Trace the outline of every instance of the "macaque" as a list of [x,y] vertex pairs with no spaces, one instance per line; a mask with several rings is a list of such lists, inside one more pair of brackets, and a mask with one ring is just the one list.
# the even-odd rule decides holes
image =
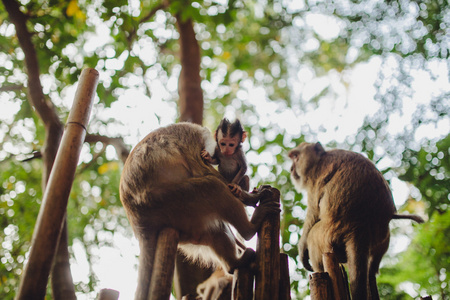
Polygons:
[[307,212],[302,235],[299,242],[299,252],[300,258],[305,268],[310,271],[323,272],[322,253],[334,252],[340,263],[347,263],[349,276],[352,299],[379,299],[376,277],[382,257],[388,249],[390,236],[389,223],[392,219],[399,219],[408,218],[422,224],[423,219],[414,215],[397,215],[390,189],[386,181],[371,161],[359,154],[350,151],[338,150],[325,151],[321,144],[302,143],[288,153],[293,163],[291,169],[291,179],[296,189],[307,193]]
[[165,227],[171,227],[179,232],[179,248],[188,258],[201,263],[219,265],[225,270],[229,272],[242,265],[249,263],[254,258],[254,250],[246,249],[241,256],[237,256],[236,239],[230,229],[229,224],[234,227],[239,234],[247,240],[253,237],[267,214],[279,212],[279,204],[272,200],[272,188],[263,188],[252,194],[242,192],[241,197],[261,200],[249,222],[244,205],[240,199],[236,198],[227,186],[227,180],[209,164],[203,161],[200,154],[202,149],[212,150],[215,143],[209,130],[201,126],[189,123],[180,123],[157,129],[150,133],[136,146],[127,159],[122,174],[120,185],[120,196],[121,200],[140,246],[138,284],[135,299],[147,299],[158,232]]
[[215,132],[214,136],[217,143],[212,158],[209,151],[203,150],[201,154],[204,160],[212,164],[217,165],[220,173],[229,183],[229,187],[235,196],[239,196],[242,190],[247,192],[249,189],[249,177],[245,174],[247,170],[247,165],[244,153],[242,149],[241,145],[245,140],[247,136],[247,132],[243,128],[239,120],[232,123],[227,119],[225,117],[220,123]]

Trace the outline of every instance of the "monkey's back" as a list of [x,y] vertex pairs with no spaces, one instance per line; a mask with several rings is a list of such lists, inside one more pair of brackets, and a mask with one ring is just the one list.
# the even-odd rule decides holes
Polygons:
[[[187,123],[179,123],[160,128],[148,134],[143,140],[139,142],[130,154],[124,166],[120,184],[120,197],[129,218],[135,226],[149,226],[149,223],[160,224],[171,221],[171,215],[177,215],[177,210],[185,209],[189,211],[189,204],[187,201],[184,207],[176,207],[171,204],[171,197],[163,196],[166,190],[170,190],[176,194],[177,187],[182,185],[190,178],[201,177],[216,171],[201,160],[200,152],[205,147],[206,129],[198,125]],[[137,218],[143,216],[142,211],[146,211],[149,217],[144,221]],[[181,199],[185,196],[181,194],[177,196]],[[164,210],[164,214],[158,213]],[[171,208],[169,213],[167,207]]]
[[[327,152],[321,157],[317,167],[324,171],[322,176],[318,179],[320,181],[322,197],[319,202],[320,207],[327,206],[326,211],[330,212],[323,218],[329,218],[329,222],[336,228],[349,227],[349,231],[354,226],[371,228],[375,229],[376,226],[383,227],[383,232],[396,210],[390,189],[385,179],[370,160],[359,154],[350,151],[340,150],[332,150]],[[345,219],[345,223],[340,222]]]

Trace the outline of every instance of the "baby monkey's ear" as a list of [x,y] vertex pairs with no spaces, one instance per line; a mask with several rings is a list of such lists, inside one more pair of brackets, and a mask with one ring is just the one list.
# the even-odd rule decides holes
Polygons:
[[243,131],[241,141],[241,143],[243,143],[247,137],[247,132],[245,131]]
[[297,158],[299,156],[300,152],[297,148],[290,150],[288,154],[289,158],[293,160]]

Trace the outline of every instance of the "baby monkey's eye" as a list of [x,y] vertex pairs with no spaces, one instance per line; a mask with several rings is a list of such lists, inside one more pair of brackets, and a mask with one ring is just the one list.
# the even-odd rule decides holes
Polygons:
[[231,147],[232,147],[236,146],[232,143],[228,145]]

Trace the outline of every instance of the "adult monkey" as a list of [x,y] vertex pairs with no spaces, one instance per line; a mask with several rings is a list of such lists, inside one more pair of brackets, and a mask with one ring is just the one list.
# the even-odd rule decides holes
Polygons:
[[[251,238],[259,228],[266,214],[279,211],[279,204],[272,200],[270,188],[252,194],[242,193],[242,199],[253,198],[261,199],[261,204],[257,207],[249,222],[242,201],[234,196],[227,186],[226,181],[213,167],[203,161],[200,155],[201,149],[213,149],[215,143],[208,129],[189,123],[180,123],[157,129],[146,136],[133,150],[126,161],[122,174],[120,185],[120,197],[140,246],[138,285],[135,299],[147,299],[151,277],[151,273],[158,232],[165,227],[171,227],[179,232],[179,246],[187,256],[195,260],[199,259],[206,263],[220,264],[224,269],[230,271],[250,261],[255,253],[248,248],[240,258],[236,253],[236,240],[227,223],[231,224],[247,240]],[[205,245],[210,247],[199,247]]]
[[297,190],[307,192],[308,207],[302,235],[299,244],[299,254],[304,267],[310,271],[323,272],[322,253],[334,252],[341,263],[348,262],[348,269],[352,299],[379,299],[376,277],[382,257],[388,249],[390,236],[389,223],[392,219],[408,218],[422,224],[423,219],[414,215],[396,215],[396,210],[389,187],[382,175],[370,160],[361,155],[350,151],[338,150],[325,151],[321,144],[303,143],[288,153],[293,163],[291,169],[291,178]]

